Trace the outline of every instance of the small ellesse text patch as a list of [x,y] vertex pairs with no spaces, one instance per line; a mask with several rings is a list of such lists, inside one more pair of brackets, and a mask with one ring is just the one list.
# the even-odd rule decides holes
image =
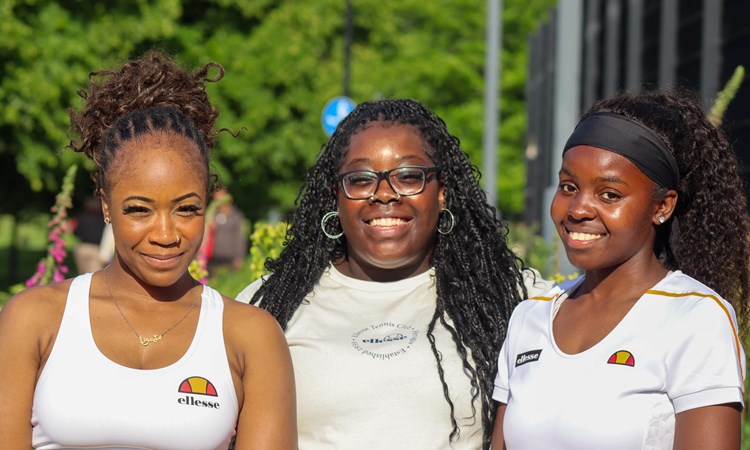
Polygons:
[[531,362],[535,362],[539,360],[542,349],[533,350],[519,354],[517,355],[516,360],[515,366],[517,367],[524,364]]

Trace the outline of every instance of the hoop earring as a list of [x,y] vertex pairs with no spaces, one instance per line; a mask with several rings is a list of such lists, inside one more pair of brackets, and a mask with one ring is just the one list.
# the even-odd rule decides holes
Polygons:
[[439,220],[439,224],[437,229],[438,233],[442,234],[443,235],[447,235],[451,233],[454,228],[456,222],[454,216],[450,210],[446,208],[443,208],[441,212],[444,212],[449,216],[450,222],[448,229],[446,230],[441,229],[441,223],[440,225],[441,220]]
[[330,219],[338,216],[338,211],[330,211],[324,215],[320,222],[321,228],[325,236],[333,240],[340,238],[344,234],[343,230],[339,233],[334,235],[329,233],[326,229],[326,222]]

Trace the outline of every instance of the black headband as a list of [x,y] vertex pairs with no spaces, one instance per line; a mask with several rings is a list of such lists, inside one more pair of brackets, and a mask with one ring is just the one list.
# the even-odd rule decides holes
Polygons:
[[591,115],[580,121],[566,143],[564,149],[563,154],[572,147],[584,145],[600,148],[616,153],[628,159],[634,164],[648,177],[662,187],[677,188],[679,181],[679,171],[675,159],[660,137],[650,129],[622,115],[610,112],[600,112]]

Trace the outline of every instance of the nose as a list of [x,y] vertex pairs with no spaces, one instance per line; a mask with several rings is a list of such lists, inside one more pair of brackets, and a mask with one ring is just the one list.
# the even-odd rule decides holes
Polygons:
[[[390,180],[388,176],[381,176],[378,181],[375,192],[370,196],[369,201],[372,203],[379,202],[384,203],[388,203],[394,201],[400,201],[401,195],[397,193],[395,189],[392,185]],[[385,181],[386,185],[382,190],[381,186]]]
[[571,198],[568,210],[568,215],[570,219],[578,222],[591,219],[595,216],[594,208],[593,208],[591,196],[581,192],[580,192]]
[[150,232],[149,240],[154,244],[167,247],[180,245],[181,238],[178,231],[173,217],[169,214],[159,214],[156,219],[151,234]]

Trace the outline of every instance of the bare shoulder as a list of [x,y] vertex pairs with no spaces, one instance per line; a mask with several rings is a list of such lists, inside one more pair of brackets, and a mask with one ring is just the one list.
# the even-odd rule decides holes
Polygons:
[[12,297],[0,311],[0,323],[6,324],[13,323],[22,324],[27,327],[37,323],[51,325],[50,321],[55,319],[60,320],[64,311],[67,296],[72,280],[66,280],[62,282],[29,288]]
[[0,312],[0,354],[7,358],[14,352],[25,352],[33,355],[43,361],[49,353],[61,324],[68,292],[71,282],[68,280],[57,283],[27,289],[11,298]]
[[266,345],[274,341],[278,341],[279,337],[283,337],[283,333],[276,319],[268,312],[258,307],[237,301],[223,295],[225,311],[224,309],[224,323],[225,335],[238,341],[247,343],[253,345]]

